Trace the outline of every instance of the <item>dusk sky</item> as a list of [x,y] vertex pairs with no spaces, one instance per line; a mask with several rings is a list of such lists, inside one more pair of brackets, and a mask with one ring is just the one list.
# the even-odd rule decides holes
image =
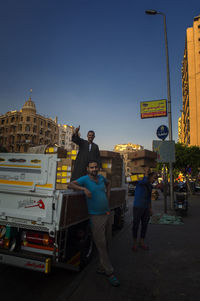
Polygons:
[[20,110],[32,91],[32,99],[35,103],[38,114],[53,118],[58,117],[59,124],[67,124],[80,127],[81,137],[85,138],[88,130],[93,129],[96,133],[95,141],[101,149],[113,150],[116,144],[129,142],[142,145],[147,149],[152,149],[152,140],[158,140],[156,133],[157,127],[163,124],[168,125],[168,118],[140,119],[140,101],[146,101],[167,98],[166,63],[163,19],[161,15],[150,16],[145,14],[145,10],[152,9],[165,13],[167,18],[167,28],[169,52],[172,112],[173,138],[177,142],[178,134],[178,120],[182,106],[181,69],[185,43],[186,28],[192,27],[194,17],[200,15],[200,0],[194,0],[159,1],[155,0],[134,1],[130,0],[13,0],[1,1],[0,8],[0,115],[12,110]]

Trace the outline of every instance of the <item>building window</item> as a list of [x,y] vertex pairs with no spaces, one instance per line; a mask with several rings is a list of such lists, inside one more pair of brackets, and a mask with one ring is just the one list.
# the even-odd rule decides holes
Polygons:
[[22,129],[22,125],[19,125],[18,128],[20,132]]
[[3,118],[1,121],[1,124],[4,124],[5,122],[5,120]]
[[11,122],[14,122],[15,121],[15,117],[12,117],[11,120]]
[[40,129],[40,133],[42,136],[43,132],[43,129]]
[[23,121],[23,117],[21,117],[21,121]]
[[36,123],[36,118],[34,118],[34,123]]
[[28,121],[30,121],[30,117],[28,115],[26,119]]
[[28,125],[26,125],[25,130],[27,132],[31,131],[30,130],[30,126]]

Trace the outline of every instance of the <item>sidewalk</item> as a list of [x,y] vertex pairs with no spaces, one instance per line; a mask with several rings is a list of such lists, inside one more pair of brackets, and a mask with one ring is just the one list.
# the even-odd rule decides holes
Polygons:
[[[96,258],[82,273],[80,283],[66,300],[73,301],[117,301],[121,300],[130,301],[162,301],[200,301],[200,241],[199,237],[200,221],[200,196],[191,196],[188,215],[184,220],[184,225],[171,225],[149,224],[147,236],[147,242],[150,247],[149,251],[140,250],[136,253],[132,252],[131,248],[132,244],[132,236],[131,232],[132,222],[132,199],[129,203],[129,209],[127,213],[127,221],[122,231],[114,236],[110,251],[110,257],[121,284],[120,287],[112,287],[109,283],[105,276],[96,274]],[[163,213],[163,199],[161,194],[160,199],[153,202],[153,207],[154,213]]]

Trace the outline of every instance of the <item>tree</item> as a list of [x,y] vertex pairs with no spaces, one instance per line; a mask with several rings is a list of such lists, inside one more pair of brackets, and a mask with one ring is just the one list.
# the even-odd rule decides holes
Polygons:
[[187,166],[191,167],[192,169],[192,173],[193,175],[197,174],[198,170],[198,169],[200,166],[200,148],[196,146],[188,146],[180,143],[176,143],[175,146],[175,151],[176,161],[174,164],[174,169],[185,172]]

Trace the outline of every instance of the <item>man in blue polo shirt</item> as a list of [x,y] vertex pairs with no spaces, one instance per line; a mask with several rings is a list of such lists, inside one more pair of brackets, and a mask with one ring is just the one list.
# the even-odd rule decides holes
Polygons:
[[96,272],[107,275],[110,282],[113,286],[119,286],[119,281],[113,273],[113,268],[108,255],[107,244],[107,234],[110,222],[110,213],[109,204],[108,200],[110,196],[110,182],[101,175],[98,175],[98,162],[90,161],[87,168],[88,175],[80,177],[75,181],[73,181],[67,186],[71,189],[80,190],[84,192],[87,200],[88,212],[90,216],[93,239],[96,245],[99,255],[100,262],[100,266]]

